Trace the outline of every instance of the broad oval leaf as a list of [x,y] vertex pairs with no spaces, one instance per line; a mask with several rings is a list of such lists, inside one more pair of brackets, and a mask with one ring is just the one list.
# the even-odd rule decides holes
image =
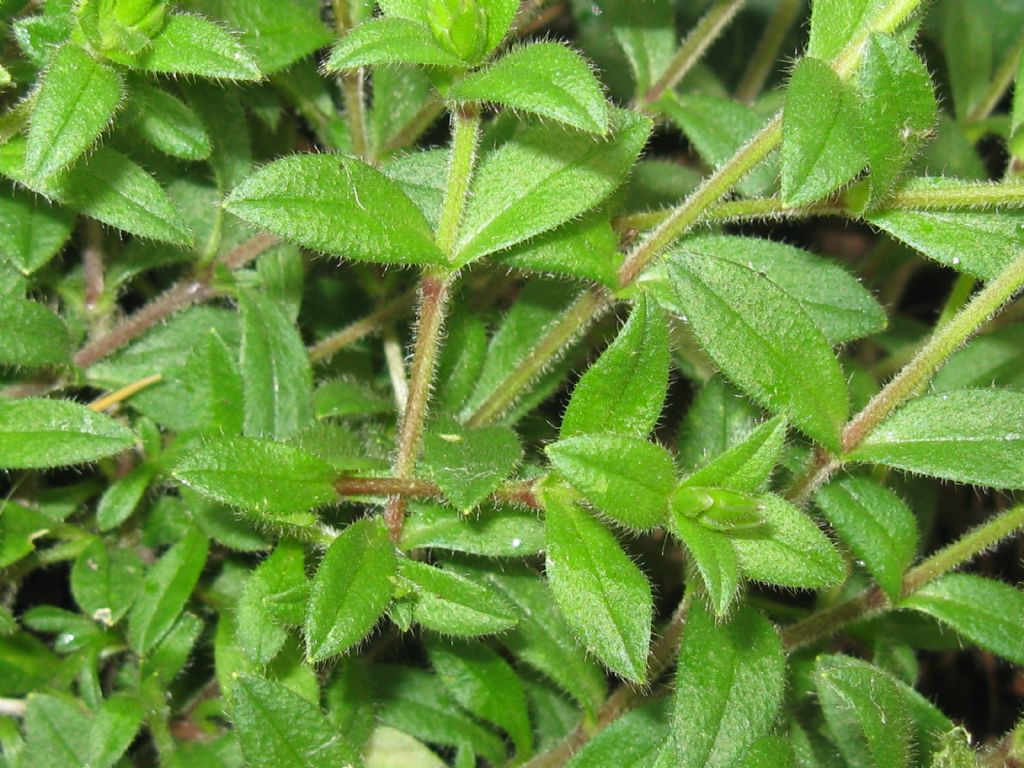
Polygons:
[[334,486],[336,471],[322,459],[291,446],[267,440],[251,438],[232,438],[208,442],[189,452],[174,470],[174,477],[205,496],[266,518],[288,517],[336,501],[337,495]]
[[768,408],[782,414],[805,433],[834,450],[839,449],[840,431],[849,414],[845,378],[827,340],[799,304],[777,285],[754,270],[728,260],[678,252],[669,256],[668,271],[685,319],[711,357],[738,386]]
[[490,495],[515,469],[522,457],[522,447],[514,431],[510,428],[501,426],[464,429],[452,424],[441,424],[425,436],[423,462],[447,499],[459,509],[465,512],[471,510]]
[[59,365],[70,362],[70,340],[68,330],[61,318],[41,304],[14,296],[0,297],[0,364],[13,366],[38,367]]
[[297,244],[344,258],[382,263],[405,264],[445,263],[446,258],[435,243],[432,230],[421,212],[395,183],[368,165],[352,158],[337,155],[308,154],[290,156],[267,165],[236,187],[225,202],[226,209],[246,221],[269,230]]
[[387,531],[379,520],[366,518],[348,526],[332,544],[322,559],[312,583],[305,624],[307,655],[310,661],[315,662],[343,653],[365,638],[383,615],[392,598],[393,580],[398,568],[396,553]]
[[431,504],[411,504],[411,513],[406,519],[402,534],[401,546],[404,551],[425,548],[433,548],[493,557],[528,557],[539,553],[544,547],[544,524],[533,511],[510,508],[485,508],[476,515],[466,515],[450,508]]
[[909,471],[964,483],[971,483],[999,488],[1024,489],[1024,393],[993,389],[968,389],[930,395],[913,400],[876,428],[849,457],[854,460],[881,464]]
[[449,89],[446,96],[457,101],[493,103],[519,111],[530,112],[588,132],[602,134],[608,129],[609,107],[600,84],[588,64],[580,55],[563,45],[552,42],[540,42],[516,48],[485,68],[467,76]]
[[441,634],[469,637],[500,632],[515,626],[518,619],[512,606],[486,585],[477,583],[451,570],[404,559],[401,563],[401,575],[414,586],[411,612],[413,620],[425,627]]
[[251,54],[232,34],[216,23],[198,15],[177,13],[169,16],[161,32],[150,43],[140,56],[138,64],[142,69],[161,74],[187,75],[226,80],[255,81],[261,79],[262,75],[258,64]]
[[70,401],[44,399],[0,400],[0,467],[7,469],[40,469],[94,461],[118,453],[132,447],[136,442],[136,435],[129,429],[107,416]]
[[543,497],[547,518],[546,574],[556,602],[567,622],[589,651],[611,670],[625,679],[637,682],[645,681],[647,656],[651,630],[652,610],[651,587],[646,577],[623,551],[613,535],[585,511],[577,507],[563,490],[552,488],[544,490]]
[[336,45],[324,67],[329,71],[347,70],[365,66],[404,64],[457,68],[464,68],[466,63],[438,43],[429,27],[422,23],[393,16],[385,16],[372,19],[357,26],[347,33]]
[[74,563],[71,573],[70,586],[76,602],[83,612],[95,621],[108,625],[116,624],[128,611],[141,588],[144,568],[139,556],[132,549],[107,545],[104,541],[98,539],[82,551]]

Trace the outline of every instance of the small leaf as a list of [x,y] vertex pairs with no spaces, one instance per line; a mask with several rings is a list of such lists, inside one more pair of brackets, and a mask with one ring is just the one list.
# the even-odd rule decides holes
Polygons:
[[43,399],[0,400],[0,467],[8,469],[38,469],[90,462],[119,453],[132,447],[136,441],[135,433],[110,418],[71,401]]
[[817,492],[815,499],[817,506],[856,556],[883,588],[890,599],[897,600],[902,592],[903,575],[916,553],[918,539],[916,520],[907,505],[895,494],[883,486],[864,478],[849,476],[832,482]]
[[600,84],[587,63],[580,55],[563,45],[551,42],[541,42],[516,48],[485,68],[469,75],[449,89],[446,97],[462,102],[485,102],[536,114],[588,132],[603,134],[608,129],[609,108]]
[[854,460],[881,464],[909,471],[959,482],[1011,489],[1024,489],[1024,429],[1024,394],[995,389],[971,389],[924,396],[910,402],[875,429],[849,457]]
[[675,253],[670,256],[669,275],[686,319],[705,350],[736,384],[763,405],[786,416],[800,429],[828,447],[838,450],[840,431],[849,414],[845,378],[827,340],[796,301],[775,284],[753,270],[728,260]]
[[661,446],[638,439],[613,435],[594,435],[564,439],[550,445],[545,450],[554,468],[603,514],[631,528],[642,530],[665,524],[668,510],[668,498],[675,484],[675,468],[670,454]]
[[144,579],[142,589],[128,616],[128,640],[132,648],[141,655],[147,655],[168,632],[178,618],[189,599],[206,562],[209,544],[205,536],[193,527],[183,538],[163,555],[149,570]]
[[291,446],[255,438],[230,438],[209,442],[189,452],[174,470],[174,478],[205,496],[266,518],[286,518],[336,501],[337,495],[334,486],[336,472],[331,466],[319,458]]
[[611,226],[608,212],[599,210],[577,221],[572,221],[554,230],[536,237],[493,256],[496,262],[514,269],[546,275],[553,274],[596,281],[612,288],[617,288],[617,271],[624,259],[618,248],[618,237]]
[[395,550],[386,530],[378,520],[366,518],[352,524],[333,542],[321,561],[312,584],[305,626],[307,654],[310,661],[316,662],[345,652],[367,636],[384,613],[392,597],[394,577],[398,566]]
[[82,551],[75,561],[71,571],[70,586],[76,603],[87,616],[106,625],[116,624],[128,611],[141,589],[144,568],[140,559],[133,550],[120,547],[110,547],[103,541],[98,539]]
[[44,267],[66,244],[74,228],[76,215],[69,209],[53,204],[14,188],[0,198],[0,256],[7,259],[24,274],[29,275]]
[[783,698],[786,663],[780,639],[771,623],[751,608],[743,608],[728,624],[717,624],[698,602],[689,611],[680,649],[670,742],[656,765],[677,768],[711,768],[732,766],[750,745],[770,729]]
[[504,631],[517,624],[517,617],[511,605],[486,585],[474,582],[452,571],[404,559],[401,563],[401,575],[416,588],[412,596],[412,617],[418,623],[427,628],[446,635],[470,637]]
[[522,457],[522,448],[514,431],[507,427],[486,427],[474,429],[463,429],[452,423],[439,425],[425,436],[423,463],[448,500],[463,512],[472,510],[492,493],[515,469]]
[[612,343],[578,381],[562,421],[560,435],[563,439],[587,434],[606,433],[643,437],[649,435],[661,415],[668,386],[669,360],[668,328],[665,316],[654,302],[642,295],[626,323]]
[[318,768],[326,765],[353,766],[358,763],[357,753],[347,742],[344,736],[331,725],[316,706],[278,682],[243,674],[235,680],[231,690],[230,707],[239,743],[247,765],[253,768]]
[[115,695],[105,701],[93,721],[89,742],[89,756],[85,764],[91,768],[112,768],[131,745],[143,721],[144,711],[140,701],[127,695]]
[[89,148],[109,125],[124,96],[124,85],[119,75],[111,68],[97,60],[78,45],[66,44],[58,50],[42,78],[27,137],[25,169],[28,174],[38,177],[48,177],[71,164]]
[[744,535],[733,536],[732,541],[738,555],[744,575],[751,579],[781,586],[812,589],[824,588],[841,582],[846,574],[845,564],[832,543],[806,514],[778,496],[767,494],[761,497],[763,526]]
[[683,484],[689,486],[720,487],[745,492],[757,492],[767,481],[779,460],[786,438],[786,423],[783,418],[777,417],[758,426],[741,442],[726,451],[687,478]]
[[1024,617],[1024,593],[1005,583],[970,574],[949,574],[921,588],[901,603],[900,607],[913,609],[936,618],[979,646],[1019,665],[1024,664],[1024,636],[1020,631]]
[[190,407],[200,412],[200,429],[204,432],[226,437],[238,436],[242,433],[244,422],[244,412],[237,405],[243,402],[243,384],[236,360],[236,352],[231,350],[215,329],[211,329],[196,345],[189,356],[185,368],[185,386],[188,391]]
[[730,538],[726,533],[705,527],[687,514],[673,511],[669,525],[671,531],[684,544],[705,587],[711,607],[717,617],[723,617],[728,613],[739,590],[741,578],[739,560]]
[[368,66],[403,64],[458,68],[466,67],[463,61],[438,43],[429,27],[424,24],[394,16],[385,16],[372,19],[357,26],[340,39],[325,65],[326,71],[336,71]]
[[70,361],[70,340],[67,328],[62,320],[42,304],[12,296],[0,298],[0,364],[30,368],[61,365]]
[[527,557],[541,552],[544,545],[544,526],[534,512],[510,508],[485,508],[477,515],[464,515],[454,510],[437,505],[418,504],[414,506],[403,527],[401,547],[405,551],[424,548],[434,548],[480,555],[487,557]]
[[622,550],[614,536],[586,512],[576,507],[564,491],[553,488],[544,490],[543,499],[547,517],[547,546],[545,571],[556,602],[567,622],[589,651],[614,672],[627,680],[641,682],[645,680],[647,656],[651,630],[652,608],[651,587],[646,577]]
[[[620,111],[612,116],[612,135],[605,140],[540,126],[522,129],[513,139],[483,158],[473,184],[458,244],[458,262],[463,265],[491,253],[502,250],[563,224],[595,207],[618,187],[646,143],[651,127],[649,119]],[[510,178],[517,179],[515,184],[507,183]]]
[[608,20],[615,38],[624,53],[634,76],[636,96],[642,96],[666,70],[679,45],[679,39],[674,22],[673,3],[669,0],[646,0],[641,4],[604,3],[600,8],[608,14]]
[[104,532],[114,529],[130,518],[140,503],[156,474],[156,467],[149,464],[142,464],[137,467],[108,486],[101,497],[96,510],[96,523],[100,530]]
[[248,222],[267,229],[297,244],[344,258],[382,263],[405,264],[442,264],[447,260],[435,243],[432,230],[421,212],[397,185],[375,169],[355,159],[341,156],[309,154],[289,156],[263,167],[234,190],[225,202],[226,209]]
[[897,686],[883,673],[864,663],[836,663],[829,657],[822,657],[815,666],[815,684],[825,717],[839,750],[851,765],[872,765],[903,768],[910,765],[910,749],[911,731],[906,702]]
[[599,732],[584,745],[567,764],[565,768],[607,768],[612,765],[618,768],[646,768],[653,765],[668,737],[667,714],[667,702],[663,699],[656,699],[623,715]]
[[854,178],[866,164],[859,113],[854,96],[850,89],[828,65],[817,59],[805,57],[797,63],[789,83],[785,108],[781,154],[783,198],[788,206],[805,205],[826,196]]
[[262,78],[259,66],[248,50],[227,31],[217,24],[197,15],[177,13],[168,17],[162,30],[151,42],[139,57],[139,68],[156,73],[174,75],[187,75],[226,80],[254,81]]
[[128,109],[128,115],[137,134],[158,149],[173,157],[194,161],[205,159],[210,156],[212,149],[211,141],[202,122],[192,109],[175,96],[165,90],[137,82],[132,84],[132,91]]

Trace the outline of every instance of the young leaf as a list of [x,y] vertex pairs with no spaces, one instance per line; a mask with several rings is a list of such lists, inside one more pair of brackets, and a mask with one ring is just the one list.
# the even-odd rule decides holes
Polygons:
[[13,366],[34,367],[56,366],[70,361],[70,340],[67,328],[58,316],[41,304],[14,296],[0,297],[0,364]]
[[838,449],[840,431],[849,414],[845,378],[827,340],[797,302],[776,285],[752,269],[724,259],[698,257],[685,253],[675,253],[669,258],[669,275],[686,319],[703,346],[722,369],[736,384],[765,406],[788,417],[797,427],[826,446]]
[[669,361],[668,329],[665,316],[656,303],[642,295],[626,323],[612,343],[579,380],[563,417],[560,433],[562,439],[588,434],[611,433],[645,438],[656,425],[663,407],[668,385]]
[[439,486],[447,499],[463,512],[470,511],[491,494],[514,470],[522,458],[522,448],[514,431],[507,427],[487,427],[475,429],[461,429],[456,425],[442,424],[427,434],[424,441],[423,463]]
[[684,544],[705,587],[711,607],[716,616],[722,617],[727,614],[739,590],[741,578],[738,556],[729,536],[725,533],[705,527],[689,515],[674,510],[670,517],[669,527],[673,534]]
[[850,89],[828,65],[817,59],[805,57],[799,61],[793,72],[787,91],[781,153],[783,198],[788,206],[799,206],[814,202],[844,185],[862,170],[866,162],[863,146],[862,131],[856,101]]
[[432,229],[421,212],[396,184],[371,167],[355,159],[341,156],[307,154],[288,157],[263,167],[234,190],[225,202],[227,210],[248,222],[272,231],[297,244],[341,257],[380,263],[411,264],[443,263],[447,260],[435,243]]
[[815,667],[815,684],[825,717],[839,750],[851,765],[873,765],[905,768],[910,765],[911,731],[906,702],[901,692],[886,675],[866,664],[835,663],[830,657],[821,657]]
[[606,140],[595,141],[592,137],[539,126],[523,129],[510,141],[484,158],[474,181],[458,244],[458,263],[465,264],[490,253],[507,248],[560,225],[595,207],[618,187],[646,143],[651,127],[649,120],[620,110],[612,115],[612,133]]
[[784,445],[786,433],[786,422],[782,417],[776,417],[757,427],[743,441],[726,451],[693,474],[686,478],[684,485],[698,487],[721,487],[743,492],[756,492],[765,484],[777,464]]
[[909,471],[955,481],[1011,489],[1024,489],[1024,432],[1020,429],[1024,420],[1024,394],[995,389],[971,389],[924,396],[910,402],[873,431],[850,458],[854,460],[881,464]]
[[8,260],[23,274],[30,275],[43,267],[64,247],[74,228],[76,215],[69,209],[52,204],[14,188],[0,198],[0,256]]
[[744,575],[751,579],[781,586],[812,589],[824,588],[841,582],[846,574],[845,564],[832,543],[806,514],[778,496],[768,494],[760,497],[764,523],[761,527],[732,538]]
[[291,446],[255,438],[228,438],[209,442],[187,453],[174,469],[174,478],[205,496],[265,518],[286,518],[336,501],[337,495],[334,486],[336,472],[331,466],[319,458]]
[[188,75],[225,80],[255,81],[261,79],[262,75],[258,64],[249,51],[231,34],[216,23],[196,15],[179,13],[170,15],[159,35],[155,37],[139,57],[138,63],[141,68],[155,73],[173,75]]
[[82,551],[72,566],[70,584],[76,602],[85,614],[94,620],[109,625],[116,624],[128,611],[141,589],[144,568],[137,554],[131,549],[119,547],[109,547],[101,540],[97,539]]
[[400,575],[415,587],[412,597],[412,618],[426,628],[445,635],[469,637],[500,632],[513,627],[517,622],[515,611],[503,598],[485,585],[477,583],[452,571],[409,560],[402,560]]
[[657,764],[661,766],[712,768],[732,766],[750,745],[769,730],[781,703],[785,687],[785,658],[780,640],[772,624],[754,610],[744,607],[729,623],[720,625],[696,602],[689,611],[680,649],[674,705],[670,727],[670,741]]
[[66,44],[56,53],[42,79],[28,132],[25,159],[25,172],[34,177],[48,177],[69,165],[86,151],[109,125],[124,96],[124,87],[120,76],[112,69],[99,61],[76,44]]
[[394,587],[392,582],[398,567],[395,549],[386,530],[378,520],[366,518],[352,524],[333,542],[321,561],[312,584],[305,626],[308,659],[315,662],[343,653],[366,637],[384,613],[391,600]]
[[891,599],[898,600],[902,591],[903,575],[916,553],[918,538],[916,521],[913,514],[902,499],[883,486],[865,478],[848,476],[832,482],[817,492],[815,499],[818,508],[859,560],[863,563]]
[[96,510],[96,521],[100,530],[105,532],[114,529],[129,519],[140,503],[156,473],[156,467],[149,464],[141,464],[123,477],[119,478],[106,489],[101,497]]
[[550,445],[545,449],[553,467],[561,474],[603,514],[629,527],[642,530],[665,524],[668,510],[668,498],[675,484],[675,468],[670,454],[660,446],[640,439],[610,435],[595,435],[564,439]]
[[869,40],[858,80],[863,119],[864,145],[870,170],[869,180],[872,203],[878,204],[891,191],[936,124],[937,118],[937,104],[929,74],[924,64],[914,52],[893,38],[875,33]]
[[353,766],[358,763],[358,755],[340,732],[331,725],[316,706],[279,683],[250,675],[241,675],[234,683],[231,690],[230,707],[240,746],[247,765],[257,768],[311,768],[322,765]]
[[132,648],[141,655],[148,655],[172,627],[190,598],[207,558],[209,543],[205,536],[196,529],[192,527],[187,534],[161,557],[149,570],[144,579],[141,591],[128,616],[128,640]]
[[0,467],[7,469],[40,469],[94,461],[131,448],[136,443],[136,434],[111,418],[70,401],[44,399],[0,400]]
[[537,554],[544,549],[544,526],[534,512],[515,509],[486,508],[477,515],[466,515],[439,505],[418,504],[412,507],[412,514],[407,517],[403,530],[401,548],[407,552],[415,549],[434,548],[480,555],[488,557],[526,557]]
[[137,82],[132,84],[132,91],[127,113],[134,129],[139,135],[159,150],[173,157],[191,161],[206,159],[212,151],[211,141],[201,120],[190,107],[166,90]]
[[357,26],[340,39],[325,65],[327,71],[337,71],[369,66],[404,64],[458,68],[464,68],[466,63],[438,43],[429,27],[424,24],[393,16],[384,16],[372,19]]
[[556,602],[567,622],[589,651],[614,672],[627,680],[642,682],[646,674],[646,662],[651,630],[652,606],[651,587],[646,577],[622,550],[613,535],[587,513],[576,506],[564,491],[552,487],[544,491],[543,498],[547,519],[546,575]]
[[492,64],[455,83],[447,92],[447,98],[462,102],[482,102],[498,104],[504,107],[536,114],[591,133],[604,134],[608,127],[609,108],[600,84],[584,59],[566,46],[551,42],[540,42],[516,48]]
[[286,438],[291,437],[311,423],[313,418],[311,365],[299,332],[283,307],[264,294],[253,291],[242,293],[239,297],[242,320],[242,337],[240,363],[244,395],[244,432],[247,436]]
[[1020,631],[1024,617],[1024,593],[1008,584],[970,574],[949,574],[921,588],[901,603],[900,607],[912,609],[932,616],[980,646],[1019,665],[1024,664],[1024,638]]

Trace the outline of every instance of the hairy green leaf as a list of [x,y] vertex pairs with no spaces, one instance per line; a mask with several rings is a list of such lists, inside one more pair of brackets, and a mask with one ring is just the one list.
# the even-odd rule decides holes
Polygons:
[[514,626],[518,620],[514,610],[508,602],[486,585],[477,583],[449,569],[435,567],[409,560],[402,560],[400,573],[413,586],[412,605],[412,618],[426,628],[442,634],[467,637],[501,632]]
[[0,400],[0,466],[7,469],[56,467],[94,461],[131,448],[136,443],[136,434],[111,418],[70,401],[44,399]]
[[200,16],[189,14],[174,14],[169,16],[162,30],[142,53],[139,58],[139,67],[151,72],[172,75],[188,75],[227,80],[252,81],[261,79],[262,75],[259,65],[248,50],[229,32],[219,25]]
[[144,710],[140,701],[127,695],[121,694],[106,699],[93,721],[89,742],[88,758],[85,764],[93,768],[112,768],[131,745],[143,721]]
[[684,545],[704,585],[712,609],[716,616],[725,616],[731,608],[740,588],[741,574],[738,556],[729,536],[724,532],[711,529],[702,525],[688,514],[673,510],[670,518],[669,529]]
[[784,445],[786,434],[786,421],[779,416],[760,425],[740,442],[685,479],[684,485],[699,487],[722,487],[744,492],[758,491],[766,482],[777,464]]
[[412,513],[406,520],[403,530],[401,545],[404,551],[423,548],[434,548],[493,557],[526,557],[540,553],[544,545],[544,526],[533,511],[510,509],[485,508],[476,515],[467,515],[439,505],[420,504],[412,506]]
[[808,55],[827,61],[837,57],[850,42],[872,21],[884,4],[883,0],[815,0],[811,8],[810,39],[808,47]]
[[89,758],[90,717],[86,709],[72,699],[45,694],[29,697],[25,714],[26,749],[25,760],[49,768],[81,768]]
[[328,71],[346,70],[366,66],[405,64],[460,68],[465,66],[463,61],[438,43],[428,26],[424,24],[394,16],[384,16],[369,20],[349,31],[336,45],[325,66]]
[[66,244],[74,227],[75,215],[70,209],[52,204],[14,188],[0,198],[0,256],[8,260],[23,274],[30,275],[45,266]]
[[139,135],[155,147],[173,157],[193,161],[205,159],[210,156],[212,149],[211,140],[201,120],[190,107],[166,90],[135,82],[132,86],[132,91],[128,107],[128,116]]
[[486,427],[474,429],[463,429],[453,424],[441,424],[427,434],[424,443],[423,463],[440,487],[446,498],[461,511],[470,511],[489,496],[514,470],[522,458],[522,448],[514,431],[507,427]]
[[61,319],[42,304],[13,296],[0,298],[0,364],[13,366],[36,367],[55,366],[70,362],[70,340],[67,328]]
[[652,768],[669,735],[667,723],[667,707],[665,699],[652,701],[620,717],[590,740],[585,745],[567,764],[567,768],[606,768],[611,765],[620,768]]

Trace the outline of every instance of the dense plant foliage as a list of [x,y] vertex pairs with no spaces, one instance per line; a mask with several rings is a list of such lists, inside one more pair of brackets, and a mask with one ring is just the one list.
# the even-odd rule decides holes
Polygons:
[[1005,548],[977,560],[1024,525],[1024,344],[1024,217],[1024,87],[1011,94],[1024,49],[1024,3],[1006,0],[592,0],[0,0],[4,33],[0,136],[0,464],[8,482],[0,510],[0,764],[5,766],[412,767],[495,765],[957,768],[1024,764],[1024,733],[1013,732],[1024,660],[1024,599],[1017,560]]

